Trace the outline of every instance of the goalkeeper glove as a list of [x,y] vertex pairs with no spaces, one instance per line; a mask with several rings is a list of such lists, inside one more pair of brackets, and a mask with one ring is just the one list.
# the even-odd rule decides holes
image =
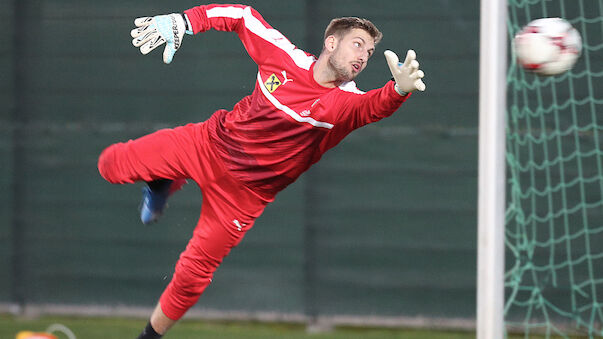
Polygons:
[[405,95],[415,90],[424,91],[426,87],[421,79],[424,77],[424,72],[419,69],[419,64],[416,58],[416,53],[412,50],[408,50],[404,63],[400,63],[397,54],[389,50],[384,51],[385,57],[391,72],[396,83],[395,88],[400,95]]
[[145,55],[159,46],[165,43],[166,45],[163,54],[163,61],[167,64],[171,63],[174,55],[181,45],[185,32],[192,35],[192,31],[188,22],[183,14],[173,13],[172,14],[149,17],[142,17],[135,19],[134,23],[138,27],[131,31],[131,36],[133,37],[132,44],[136,47],[140,48],[141,53]]

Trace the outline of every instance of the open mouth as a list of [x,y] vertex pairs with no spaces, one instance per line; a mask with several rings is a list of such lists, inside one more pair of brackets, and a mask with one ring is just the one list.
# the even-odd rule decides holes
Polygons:
[[354,70],[354,71],[358,72],[360,71],[361,65],[356,63],[353,63],[352,66]]

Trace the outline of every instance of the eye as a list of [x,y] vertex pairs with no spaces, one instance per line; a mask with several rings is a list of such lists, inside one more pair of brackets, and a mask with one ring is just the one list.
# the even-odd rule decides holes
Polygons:
[[354,44],[353,42],[354,46],[358,48],[361,47],[361,43],[359,42],[354,42]]

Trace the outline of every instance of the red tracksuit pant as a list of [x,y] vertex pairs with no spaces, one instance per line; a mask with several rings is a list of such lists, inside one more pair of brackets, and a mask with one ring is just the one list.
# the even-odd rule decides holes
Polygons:
[[209,137],[207,121],[175,128],[161,130],[138,139],[112,145],[105,149],[100,156],[98,166],[100,174],[108,181],[115,184],[132,183],[136,181],[151,181],[157,179],[192,179],[200,186],[202,193],[202,208],[200,218],[186,248],[178,260],[173,277],[160,298],[161,307],[165,315],[174,320],[181,318],[189,308],[193,306],[210,282],[214,272],[231,249],[241,241],[246,231],[251,228],[255,220],[263,211],[267,203],[245,186],[230,175],[214,150]]

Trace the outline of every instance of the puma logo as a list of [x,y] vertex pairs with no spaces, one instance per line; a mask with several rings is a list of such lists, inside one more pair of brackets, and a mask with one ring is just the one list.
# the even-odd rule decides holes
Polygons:
[[283,75],[284,81],[283,80],[282,85],[284,85],[288,82],[291,81],[292,83],[293,79],[289,78],[287,78],[286,71],[282,71],[281,74]]
[[247,224],[245,223],[241,223],[236,219],[234,219],[233,222],[237,228],[238,231],[242,231],[242,227],[247,226]]

